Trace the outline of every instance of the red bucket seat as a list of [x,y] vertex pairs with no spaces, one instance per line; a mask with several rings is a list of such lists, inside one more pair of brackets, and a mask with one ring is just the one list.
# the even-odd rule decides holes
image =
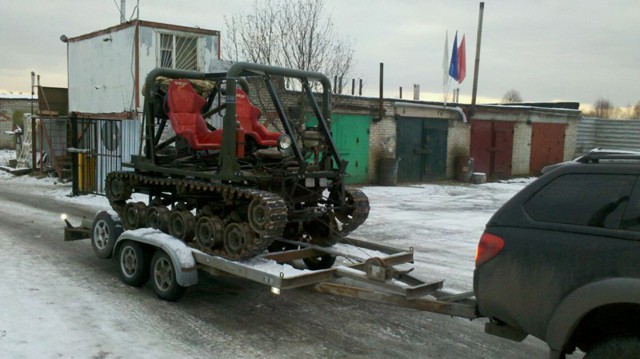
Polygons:
[[222,129],[212,131],[208,129],[205,121],[200,111],[206,102],[194,89],[189,81],[181,79],[172,80],[168,88],[168,96],[169,117],[175,133],[185,138],[193,150],[202,150],[219,149],[222,141]]

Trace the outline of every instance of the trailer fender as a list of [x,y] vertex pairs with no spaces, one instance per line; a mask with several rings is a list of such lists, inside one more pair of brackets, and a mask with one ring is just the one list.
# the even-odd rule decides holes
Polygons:
[[162,250],[168,254],[171,260],[176,273],[176,279],[179,285],[186,287],[197,284],[198,280],[198,275],[196,263],[192,253],[192,249],[183,242],[159,230],[148,228],[141,228],[134,230],[129,230],[122,233],[118,238],[114,247],[113,257],[117,259],[117,254],[122,243],[129,240],[137,242]]

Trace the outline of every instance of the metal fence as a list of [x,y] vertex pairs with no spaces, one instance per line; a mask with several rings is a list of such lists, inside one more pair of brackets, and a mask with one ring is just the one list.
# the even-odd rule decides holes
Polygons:
[[38,161],[37,165],[43,170],[52,170],[56,172],[59,178],[69,178],[69,173],[70,165],[67,159],[67,133],[68,117],[47,117],[39,119],[40,126],[38,126],[37,131],[36,148]]
[[582,118],[578,124],[578,128],[576,148],[576,155],[579,156],[584,154],[594,148],[602,148],[640,151],[640,120],[612,120],[596,118]]
[[131,155],[136,154],[139,146],[140,122],[136,120],[90,119],[78,118],[76,127],[77,139],[76,149],[77,155],[77,162],[74,185],[78,194],[105,194],[104,183],[109,172],[123,170],[122,163],[130,161]]

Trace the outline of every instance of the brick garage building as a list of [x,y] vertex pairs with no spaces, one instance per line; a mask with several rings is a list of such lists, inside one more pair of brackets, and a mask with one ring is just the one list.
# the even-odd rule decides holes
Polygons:
[[538,176],[544,166],[573,159],[575,155],[577,135],[577,126],[581,115],[576,102],[568,104],[538,104],[515,106],[480,106],[471,122],[471,130],[470,153],[475,161],[475,170],[486,173],[489,179],[499,179],[523,176]]
[[[378,183],[390,168],[379,168],[388,162],[380,159],[395,159],[397,163],[397,181],[406,183],[450,179],[456,178],[457,159],[473,157],[476,171],[486,173],[489,179],[497,179],[539,175],[541,169],[545,166],[574,158],[577,135],[577,125],[580,115],[577,103],[559,103],[524,104],[520,106],[492,105],[477,105],[473,115],[466,117],[471,111],[470,105],[450,104],[445,107],[442,103],[393,99],[383,99],[381,108],[380,99],[354,96],[333,95],[333,133],[339,139],[347,136],[352,142],[361,139],[367,132],[366,162],[351,155],[354,151],[339,149],[350,162],[348,172],[361,171],[366,165],[366,177],[356,176],[351,183]],[[292,108],[303,106],[298,93],[290,92],[284,98],[285,105]],[[252,97],[262,97],[259,90],[253,93]],[[354,160],[358,161],[359,169],[353,168]]]

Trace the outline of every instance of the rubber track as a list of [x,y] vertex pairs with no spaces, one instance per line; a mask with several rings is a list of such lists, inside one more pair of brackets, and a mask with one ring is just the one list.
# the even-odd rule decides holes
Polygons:
[[344,223],[339,233],[344,236],[347,235],[356,229],[365,222],[368,217],[370,209],[369,202],[367,196],[361,191],[357,189],[353,188],[347,188],[347,193],[352,196],[354,202],[353,205],[355,207],[352,213],[349,214],[353,217],[346,223]]
[[[127,171],[123,172],[112,172],[108,174],[106,181],[108,189],[111,179],[118,177],[128,182],[131,188],[150,185],[175,189],[178,197],[184,192],[215,193],[221,194],[224,201],[231,201],[235,199],[245,199],[249,203],[258,197],[267,211],[267,217],[269,221],[261,235],[257,235],[253,243],[248,245],[245,252],[233,256],[221,250],[200,249],[210,254],[234,260],[250,258],[264,252],[272,242],[274,237],[281,236],[287,222],[287,211],[286,204],[279,195],[269,192],[251,188],[245,188],[226,184],[205,182],[201,180],[187,179],[176,179],[141,175],[134,172]],[[125,201],[110,201],[111,207],[124,219]]]

